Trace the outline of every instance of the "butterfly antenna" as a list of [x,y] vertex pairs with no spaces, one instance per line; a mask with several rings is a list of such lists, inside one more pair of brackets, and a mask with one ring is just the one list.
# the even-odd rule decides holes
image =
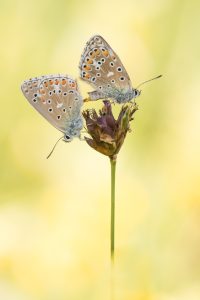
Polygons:
[[56,146],[61,139],[63,139],[63,137],[59,138],[53,147],[53,148],[49,154],[46,158],[47,159],[51,156]]
[[162,77],[162,75],[158,75],[160,76],[157,76],[149,80],[143,82],[139,84],[136,88],[137,89],[142,85],[153,80],[157,79]]

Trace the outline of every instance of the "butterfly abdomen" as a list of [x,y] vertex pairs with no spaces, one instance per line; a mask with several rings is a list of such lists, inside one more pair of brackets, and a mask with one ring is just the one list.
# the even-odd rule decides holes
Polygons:
[[120,104],[125,103],[130,101],[134,98],[138,96],[136,92],[135,91],[137,90],[129,90],[127,91],[115,89],[104,89],[102,92],[98,91],[89,92],[89,98],[91,101],[95,101],[101,99],[111,99],[115,102]]
[[100,99],[104,99],[105,97],[105,96],[102,92],[98,91],[93,91],[88,93],[89,95],[90,100],[95,101]]

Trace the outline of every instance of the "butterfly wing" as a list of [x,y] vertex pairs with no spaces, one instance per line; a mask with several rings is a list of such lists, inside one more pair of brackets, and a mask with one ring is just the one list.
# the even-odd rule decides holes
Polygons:
[[77,82],[68,76],[64,75],[48,75],[35,78],[31,79],[23,82],[21,88],[24,95],[32,106],[46,119],[55,127],[59,130],[65,133],[69,125],[75,120],[80,117],[81,112],[80,111],[83,101],[78,89]]
[[131,83],[129,76],[124,67],[121,61],[117,55],[105,40],[100,36],[96,35],[90,39],[87,43],[82,55],[79,66],[80,70],[80,75],[83,80],[85,80],[91,84],[101,92],[109,93],[109,91],[113,92],[113,89],[122,90],[125,92],[133,89]]

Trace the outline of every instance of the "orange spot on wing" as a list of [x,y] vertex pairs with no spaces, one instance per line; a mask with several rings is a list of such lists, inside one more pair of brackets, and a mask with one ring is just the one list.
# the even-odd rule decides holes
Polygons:
[[88,73],[86,73],[85,76],[87,79],[91,78],[91,75]]
[[50,85],[53,85],[53,80],[50,79],[49,81]]
[[47,103],[46,102],[45,97],[44,96],[40,96],[42,97],[40,98],[43,104]]
[[55,79],[55,83],[57,86],[60,82],[58,79]]
[[96,51],[96,55],[99,55],[101,52],[98,48]]
[[64,79],[62,79],[62,85],[65,85],[66,84],[66,80]]
[[91,67],[89,65],[85,65],[83,68],[84,70],[91,71]]
[[93,51],[89,54],[91,58],[94,58],[95,56],[95,52]]
[[93,60],[91,59],[90,59],[86,62],[89,64],[93,64]]
[[72,88],[75,88],[76,87],[76,83],[74,81],[71,85]]
[[102,54],[106,57],[108,57],[109,53],[108,50],[104,50],[106,51],[102,51]]

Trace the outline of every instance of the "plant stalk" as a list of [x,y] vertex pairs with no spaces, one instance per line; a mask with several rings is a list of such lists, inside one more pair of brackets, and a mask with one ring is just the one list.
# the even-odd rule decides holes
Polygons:
[[114,263],[114,259],[115,243],[115,180],[116,166],[116,162],[117,156],[112,156],[114,157],[110,157],[111,169],[111,224],[110,233],[111,249],[111,262]]

